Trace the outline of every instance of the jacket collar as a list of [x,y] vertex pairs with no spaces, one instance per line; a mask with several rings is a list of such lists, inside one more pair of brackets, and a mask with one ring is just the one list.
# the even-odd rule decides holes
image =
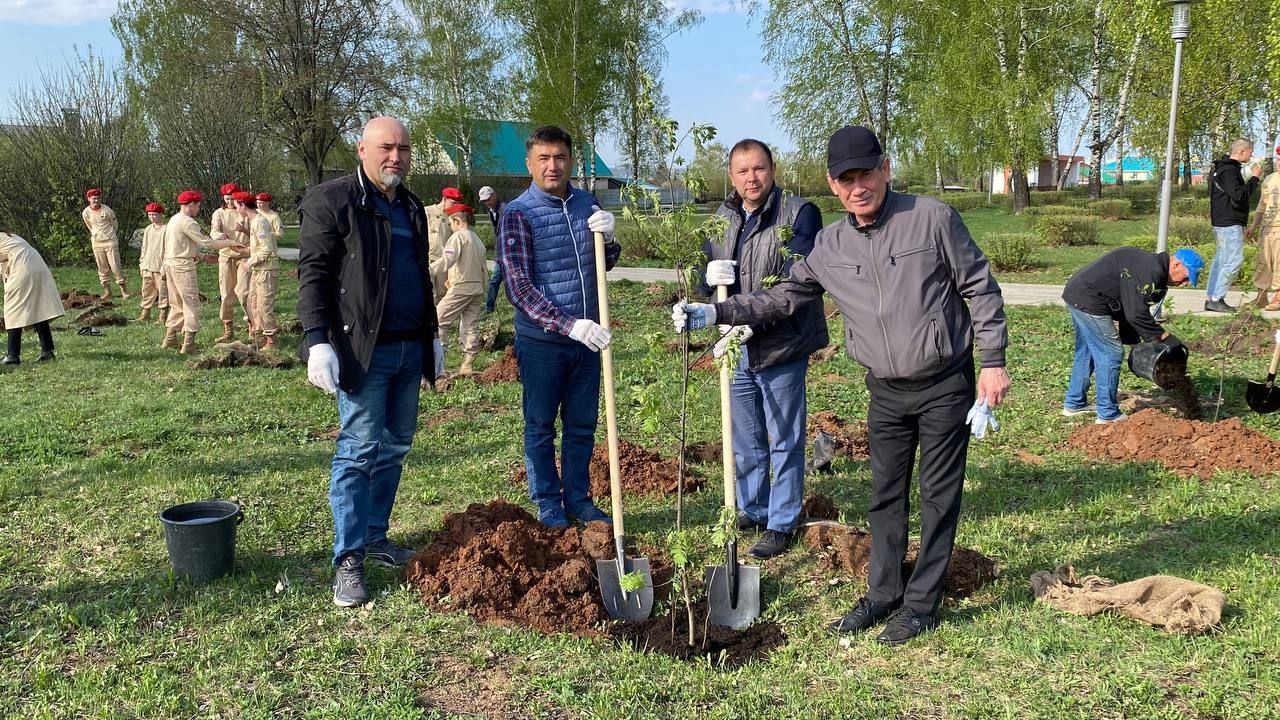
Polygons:
[[582,192],[570,182],[568,186],[568,194],[566,198],[562,199],[541,189],[536,183],[532,182],[528,191],[531,197],[537,200],[540,204],[559,207],[567,203],[575,197],[578,193]]
[[898,202],[899,194],[890,189],[886,188],[886,193],[876,217],[872,222],[865,225],[860,224],[853,213],[847,213],[848,223],[856,229],[868,229],[881,227],[894,214]]
[[[357,183],[359,190],[359,203],[364,210],[371,212],[375,211],[375,195],[380,192],[364,172],[362,166],[358,165],[356,169]],[[396,198],[409,206],[410,216],[421,212],[423,208],[422,204],[414,194],[406,188],[403,182],[396,189]]]
[[[763,204],[752,213],[759,217],[763,217],[772,211],[781,204],[781,199],[782,191],[775,183],[771,189]],[[745,216],[742,198],[735,189],[725,201],[724,205],[732,210],[740,216]]]

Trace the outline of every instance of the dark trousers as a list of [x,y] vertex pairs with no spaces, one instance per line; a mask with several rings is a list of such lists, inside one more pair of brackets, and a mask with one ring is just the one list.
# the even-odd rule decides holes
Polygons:
[[504,276],[501,263],[497,261],[489,279],[485,302],[485,309],[490,312],[494,311],[496,304],[496,300],[500,289],[503,284]]
[[[868,579],[868,598],[879,603],[901,602],[915,613],[936,614],[941,601],[944,577],[951,555],[959,515],[970,432],[964,420],[975,399],[975,377],[971,359],[949,375],[925,381],[886,381],[867,375],[866,384],[870,393],[868,419],[873,489],[869,517],[873,540]],[[921,538],[919,556],[909,579],[904,578],[903,563],[907,546],[912,472],[917,447],[920,451]]]
[[[51,352],[55,349],[48,320],[37,323],[33,326],[38,336],[42,352]],[[23,328],[9,328],[7,332],[7,355],[18,359],[21,354],[21,341]]]

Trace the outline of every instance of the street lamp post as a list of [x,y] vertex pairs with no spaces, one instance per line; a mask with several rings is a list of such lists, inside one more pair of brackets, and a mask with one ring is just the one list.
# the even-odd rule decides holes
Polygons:
[[1173,180],[1175,169],[1174,157],[1175,131],[1179,95],[1180,69],[1184,43],[1190,32],[1190,5],[1199,0],[1166,0],[1172,7],[1171,35],[1175,44],[1175,48],[1165,162],[1161,192],[1160,212],[1157,241],[1157,252],[1161,253],[1167,251]]

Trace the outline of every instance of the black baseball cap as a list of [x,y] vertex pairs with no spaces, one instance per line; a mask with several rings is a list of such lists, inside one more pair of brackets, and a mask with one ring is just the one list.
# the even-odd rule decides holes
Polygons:
[[840,128],[830,137],[828,145],[828,174],[833,178],[837,178],[846,171],[853,169],[872,169],[880,164],[884,155],[880,141],[870,129],[859,125],[851,125]]

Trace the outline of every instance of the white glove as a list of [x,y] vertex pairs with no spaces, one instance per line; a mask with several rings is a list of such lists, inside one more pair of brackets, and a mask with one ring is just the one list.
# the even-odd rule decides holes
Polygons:
[[736,279],[736,271],[735,267],[738,261],[728,260],[716,260],[708,262],[705,277],[707,285],[715,287],[732,285]]
[[737,338],[743,344],[753,336],[753,331],[751,327],[746,325],[738,325],[726,329],[726,326],[720,326],[722,329],[723,337],[715,343],[713,350],[713,356],[718,359],[726,353],[730,344]]
[[585,345],[590,349],[596,352],[603,350],[610,344],[611,338],[610,331],[597,323],[587,319],[580,319],[575,321],[569,335],[573,339]]
[[437,336],[433,341],[433,348],[435,376],[439,378],[444,375],[445,361],[445,351],[441,339]]
[[308,379],[310,383],[331,395],[336,392],[339,373],[339,361],[330,344],[326,343],[318,343],[310,348],[308,360]]
[[966,422],[970,427],[973,437],[977,440],[981,440],[985,437],[989,425],[991,432],[999,431],[999,424],[990,408],[983,402],[976,402],[967,415]]
[[677,333],[681,333],[687,330],[697,330],[715,324],[716,320],[716,313],[714,305],[703,303],[693,303],[679,302],[673,305],[672,318],[674,328]]
[[613,214],[607,211],[602,210],[597,206],[593,206],[594,213],[587,220],[587,224],[590,230],[594,232],[600,232],[608,235],[614,232],[616,222]]

